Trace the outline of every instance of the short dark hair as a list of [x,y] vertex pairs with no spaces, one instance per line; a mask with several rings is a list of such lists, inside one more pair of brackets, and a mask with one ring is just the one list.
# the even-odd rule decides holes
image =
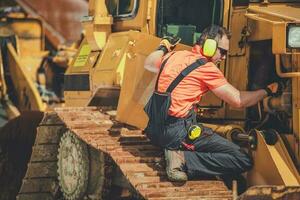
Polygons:
[[209,39],[209,34],[211,34],[211,30],[214,29],[215,29],[217,33],[216,37],[218,37],[218,39],[221,39],[225,34],[229,40],[231,36],[231,35],[229,31],[225,28],[221,26],[216,25],[212,25],[204,29],[201,35],[197,41],[196,44],[202,46],[204,42],[208,37]]

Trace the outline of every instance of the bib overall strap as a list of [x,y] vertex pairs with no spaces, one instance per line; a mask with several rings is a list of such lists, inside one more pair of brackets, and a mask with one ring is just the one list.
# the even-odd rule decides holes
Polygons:
[[184,69],[172,82],[169,86],[166,91],[167,92],[171,93],[175,87],[179,84],[180,81],[184,79],[184,77],[185,77],[191,72],[197,68],[205,64],[206,64],[206,59],[199,59]]
[[162,72],[164,67],[165,67],[166,64],[169,59],[175,52],[172,52],[171,55],[162,62],[159,73],[158,74],[155,87],[155,91],[157,91],[158,88],[158,84],[159,78]]

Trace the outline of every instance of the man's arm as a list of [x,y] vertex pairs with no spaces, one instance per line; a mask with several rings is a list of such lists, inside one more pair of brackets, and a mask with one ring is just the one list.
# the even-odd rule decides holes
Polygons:
[[243,108],[248,107],[254,105],[258,102],[264,98],[268,96],[268,95],[265,89],[261,89],[254,91],[240,91],[238,90],[230,84],[226,82],[226,84],[217,88],[213,89],[212,90],[212,91],[215,95],[223,100],[232,106],[238,108]]
[[150,54],[149,55],[145,60],[144,68],[149,71],[156,73],[158,73],[159,69],[157,66],[157,63],[159,63],[161,59],[164,54],[164,51],[162,50],[157,50],[155,51]]
[[157,73],[158,73],[159,69],[159,67],[157,67],[159,64],[161,60],[162,56],[163,56],[174,49],[177,44],[182,40],[178,37],[165,36],[161,41],[159,46],[157,50],[153,52],[147,57],[145,61],[144,68],[152,72]]

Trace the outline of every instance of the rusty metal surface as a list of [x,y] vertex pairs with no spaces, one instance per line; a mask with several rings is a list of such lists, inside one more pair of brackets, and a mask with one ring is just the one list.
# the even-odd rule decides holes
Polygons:
[[57,0],[53,1],[43,0],[16,0],[16,2],[22,6],[30,15],[41,17],[45,23],[46,33],[50,39],[52,43],[57,43],[53,45],[57,45],[60,43],[67,43],[74,42],[79,40],[82,29],[80,21],[81,17],[88,14],[88,1],[84,0]]
[[173,183],[168,181],[165,171],[165,165],[162,152],[160,149],[151,145],[146,137],[142,134],[141,130],[129,130],[120,123],[114,121],[112,116],[100,112],[98,108],[59,108],[55,109],[58,115],[69,129],[85,142],[90,145],[99,150],[108,153],[117,164],[129,182],[135,189],[136,192],[141,198],[148,199],[232,199],[232,191],[228,190],[222,181],[214,180],[197,180],[189,181],[184,184]]
[[242,195],[237,199],[240,200],[275,200],[273,199],[280,200],[299,200],[300,198],[300,187],[298,186],[274,186],[270,185],[272,186],[255,186],[250,188]]

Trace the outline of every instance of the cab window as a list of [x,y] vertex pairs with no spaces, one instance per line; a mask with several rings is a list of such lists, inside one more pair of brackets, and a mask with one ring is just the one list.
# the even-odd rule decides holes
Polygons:
[[108,12],[115,18],[131,18],[135,16],[137,11],[138,5],[138,1],[140,0],[106,0],[106,5],[108,9]]
[[222,25],[223,21],[223,0],[160,0],[158,4],[157,32],[157,36],[162,37],[168,35],[178,36],[182,39],[181,42],[188,45],[192,45],[196,42],[204,28],[212,24]]

